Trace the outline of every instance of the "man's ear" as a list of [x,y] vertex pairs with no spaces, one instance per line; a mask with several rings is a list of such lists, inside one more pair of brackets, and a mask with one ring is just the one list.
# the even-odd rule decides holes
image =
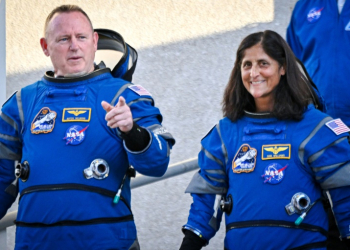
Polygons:
[[45,55],[48,56],[50,55],[47,46],[48,48],[48,46],[47,42],[45,38],[41,38],[40,40],[40,44]]
[[97,51],[97,47],[99,36],[97,32],[93,32],[93,42],[94,40],[95,53]]

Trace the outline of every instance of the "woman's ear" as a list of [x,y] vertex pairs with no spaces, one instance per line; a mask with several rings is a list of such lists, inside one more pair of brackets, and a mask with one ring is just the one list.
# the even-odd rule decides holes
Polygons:
[[285,65],[282,65],[280,68],[280,72],[281,76],[284,75],[285,75]]

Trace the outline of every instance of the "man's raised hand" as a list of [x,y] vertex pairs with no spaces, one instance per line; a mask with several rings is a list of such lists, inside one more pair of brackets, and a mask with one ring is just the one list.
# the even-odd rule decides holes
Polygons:
[[108,102],[104,101],[103,100],[101,104],[103,108],[107,113],[105,117],[106,122],[107,120],[107,125],[111,128],[119,128],[119,130],[125,133],[129,132],[132,129],[133,125],[133,119],[131,111],[125,100],[122,96],[120,96],[118,102],[115,106],[110,105]]

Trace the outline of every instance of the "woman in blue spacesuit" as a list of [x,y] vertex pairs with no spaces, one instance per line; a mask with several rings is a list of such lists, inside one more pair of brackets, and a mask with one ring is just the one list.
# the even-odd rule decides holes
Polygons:
[[225,249],[326,249],[328,221],[321,201],[326,193],[331,202],[341,235],[345,241],[350,235],[350,147],[347,139],[349,130],[340,119],[333,119],[315,108],[319,105],[318,98],[307,78],[302,72],[293,53],[282,37],[274,32],[269,30],[248,35],[241,43],[237,51],[235,64],[223,97],[223,108],[224,118],[201,140],[202,148],[198,157],[200,171],[195,174],[186,191],[192,195],[193,199],[187,223],[183,228],[185,236],[180,249],[199,249],[208,244],[218,229],[224,212],[226,227]]

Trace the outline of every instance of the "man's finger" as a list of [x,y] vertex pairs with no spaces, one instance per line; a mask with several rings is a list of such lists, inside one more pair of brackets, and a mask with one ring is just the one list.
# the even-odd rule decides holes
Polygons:
[[118,102],[116,106],[120,107],[125,105],[126,101],[125,101],[124,97],[120,96],[118,100]]
[[103,109],[107,112],[111,111],[113,108],[114,107],[107,102],[106,101],[102,101],[101,106],[102,104]]

